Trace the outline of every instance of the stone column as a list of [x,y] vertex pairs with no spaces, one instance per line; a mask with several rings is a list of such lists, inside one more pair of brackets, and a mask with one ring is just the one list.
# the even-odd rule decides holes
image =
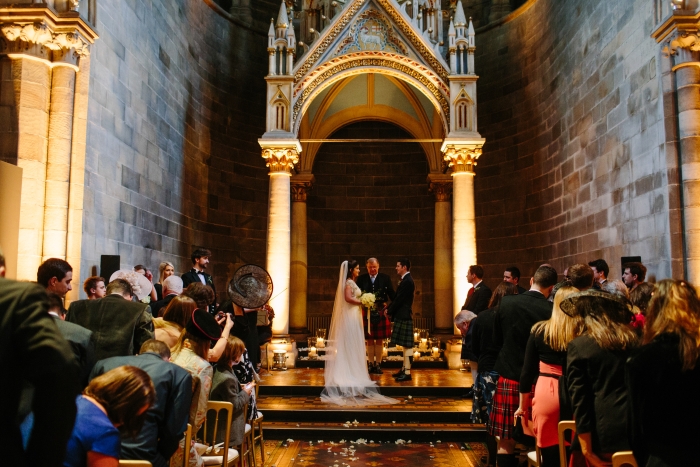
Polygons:
[[453,182],[453,272],[452,276],[453,284],[453,318],[459,312],[465,300],[469,287],[466,277],[470,265],[477,264],[474,195],[474,167],[478,158],[481,154],[481,145],[465,143],[447,143],[443,144],[444,160],[450,165]]
[[307,324],[307,281],[308,277],[307,232],[307,208],[306,204],[307,194],[312,186],[314,178],[311,174],[293,175],[291,180],[292,198],[291,260],[290,297],[290,332],[296,334],[308,333]]
[[270,304],[276,313],[273,322],[273,335],[286,335],[289,331],[289,316],[291,240],[290,234],[291,226],[291,187],[290,178],[294,165],[298,162],[301,146],[297,140],[258,140],[263,149],[262,156],[266,161],[266,165],[270,170],[269,200],[266,268],[272,278],[274,290]]
[[449,175],[439,174],[430,174],[428,178],[430,190],[435,196],[434,256],[434,291],[435,313],[435,331],[439,333],[451,333],[453,328],[453,295],[452,272],[452,205],[450,200],[452,192],[452,179]]

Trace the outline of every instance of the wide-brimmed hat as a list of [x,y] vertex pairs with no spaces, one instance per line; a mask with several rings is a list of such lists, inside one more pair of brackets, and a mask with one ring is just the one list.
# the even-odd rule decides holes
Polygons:
[[244,308],[258,308],[267,303],[272,294],[273,288],[272,279],[266,270],[259,266],[252,264],[248,264],[239,268],[235,273],[228,285],[228,293],[231,300],[236,304]]
[[187,332],[199,337],[213,341],[217,341],[221,336],[221,329],[215,318],[209,313],[196,308],[192,314],[191,318],[185,326]]
[[621,306],[626,309],[630,309],[630,304],[628,300],[619,295],[593,289],[589,289],[584,291],[573,294],[569,296],[561,302],[560,309],[566,314],[570,316],[574,316],[577,314],[576,309],[576,305],[581,297],[597,297],[616,305]]
[[151,291],[153,287],[152,283],[143,275],[129,269],[122,269],[113,273],[109,280],[111,282],[116,279],[123,279],[130,283],[133,293],[139,301],[146,297],[150,296]]

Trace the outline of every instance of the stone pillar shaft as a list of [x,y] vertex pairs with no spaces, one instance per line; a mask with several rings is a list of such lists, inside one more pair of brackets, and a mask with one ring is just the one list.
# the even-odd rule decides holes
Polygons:
[[466,298],[469,287],[466,277],[469,266],[477,263],[474,199],[474,174],[467,172],[454,172],[453,177],[453,317],[458,314]]
[[307,193],[310,188],[313,177],[300,177],[294,176],[292,180],[292,217],[291,240],[291,263],[290,268],[291,272],[290,285],[290,333],[307,333],[307,298],[308,276],[307,231],[307,207],[306,203]]
[[441,176],[439,181],[429,176],[431,190],[435,196],[434,255],[434,292],[435,314],[435,331],[448,333],[452,331],[453,325],[453,312],[452,245],[452,204],[450,200],[452,189],[452,181],[449,176]]

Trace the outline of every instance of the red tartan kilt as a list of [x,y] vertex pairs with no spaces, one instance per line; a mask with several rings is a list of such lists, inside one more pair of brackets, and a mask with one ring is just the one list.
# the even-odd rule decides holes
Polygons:
[[519,405],[519,382],[500,377],[493,398],[492,408],[487,425],[487,430],[491,435],[500,437],[502,439],[512,439],[514,420],[514,414]]
[[391,337],[391,321],[382,314],[380,314],[380,322],[376,325],[371,324],[371,329],[372,335],[368,334],[367,324],[367,310],[363,309],[363,326],[365,335],[365,339],[386,339]]

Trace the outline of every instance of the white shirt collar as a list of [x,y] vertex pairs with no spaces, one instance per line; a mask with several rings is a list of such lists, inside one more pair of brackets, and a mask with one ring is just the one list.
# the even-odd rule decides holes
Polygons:
[[401,280],[403,280],[406,275],[410,274],[410,271],[407,271],[406,273],[401,276]]

